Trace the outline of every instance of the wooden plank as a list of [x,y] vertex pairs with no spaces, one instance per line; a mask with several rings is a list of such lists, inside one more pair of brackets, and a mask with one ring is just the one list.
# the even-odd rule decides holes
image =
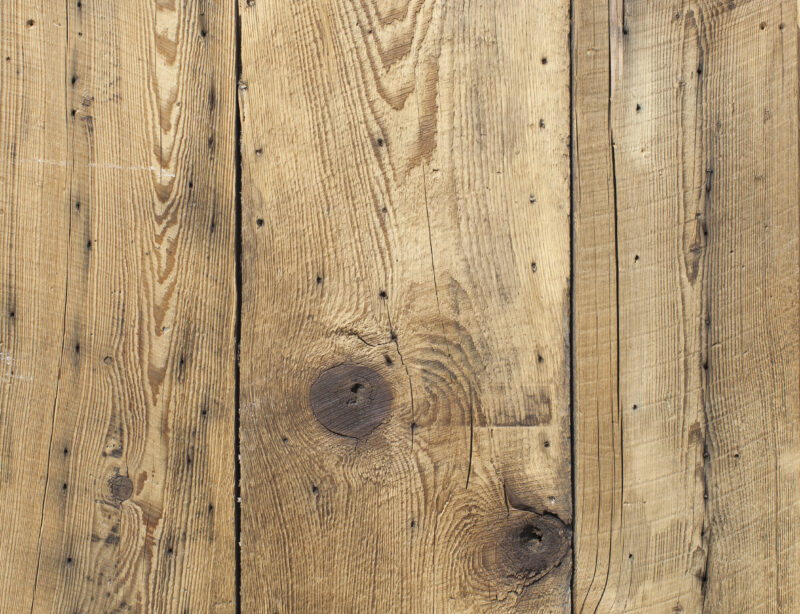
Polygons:
[[224,3],[158,1],[58,3],[18,0],[2,3],[2,80],[0,201],[3,244],[0,260],[2,366],[0,420],[0,609],[4,612],[211,612],[235,611],[233,492],[235,264],[234,231],[235,7]]
[[573,83],[573,297],[573,415],[575,502],[573,609],[579,612],[611,611],[621,586],[620,568],[623,563],[621,523],[623,503],[622,420],[618,399],[617,260],[615,191],[610,108],[610,18],[609,0],[573,2],[572,59]]
[[242,126],[243,206],[241,393],[242,531],[242,610],[249,612],[389,612],[566,611],[570,608],[571,510],[569,423],[569,7],[567,1],[499,4],[479,2],[376,2],[241,1],[242,79],[239,90]]
[[[576,349],[576,552],[575,609],[581,611],[796,612],[800,590],[798,556],[798,336],[798,160],[796,3],[757,1],[729,3],[706,1],[668,5],[637,0],[609,3],[609,46],[596,44],[597,51],[609,59],[611,147],[616,193],[618,274],[619,396],[622,443],[618,448],[613,397],[600,410],[580,391],[612,386],[613,370],[595,381],[593,350]],[[576,201],[576,259],[601,256],[600,272],[608,270],[608,216],[586,223],[608,197],[600,193]],[[597,305],[599,327],[611,326],[604,311],[611,282],[594,285],[576,278],[576,338],[591,328],[591,302]],[[602,148],[609,138],[597,129],[595,152],[579,130],[592,111],[587,101],[576,100],[578,165],[609,166]],[[591,10],[599,24],[601,8],[585,8],[583,30],[576,28],[576,83],[592,72],[592,62],[581,56],[594,48]],[[621,491],[587,485],[599,471],[607,485],[621,471]],[[596,338],[607,339],[597,352],[613,356],[613,337],[598,327]],[[592,582],[585,579],[593,557],[598,561]],[[606,507],[622,499],[620,519]],[[588,434],[594,424],[608,439]]]
[[65,21],[64,3],[3,2],[0,6],[0,148],[0,230],[3,244],[0,253],[0,370],[0,527],[0,545],[4,554],[0,569],[0,611],[22,611],[32,603],[37,566],[37,554],[42,512],[42,499],[48,462],[53,403],[57,387],[67,264],[64,257],[68,242],[63,231],[68,225],[66,182],[67,130],[64,105],[66,86],[64,75],[66,48],[64,36],[52,41],[49,32]]

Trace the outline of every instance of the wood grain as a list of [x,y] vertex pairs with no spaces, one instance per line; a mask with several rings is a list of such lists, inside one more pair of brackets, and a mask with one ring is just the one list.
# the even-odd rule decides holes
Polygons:
[[[575,262],[591,262],[600,280],[576,276],[575,299],[576,453],[575,610],[596,612],[794,612],[800,605],[800,570],[797,541],[798,499],[798,242],[797,35],[795,2],[682,2],[670,5],[639,0],[587,3],[576,11],[575,49],[576,139]],[[599,180],[586,188],[586,172],[600,177],[610,167],[616,201]],[[609,101],[610,134],[605,130],[600,100]],[[610,204],[614,206],[616,243],[610,232]],[[618,329],[608,312],[617,303]],[[602,91],[607,74],[610,92]],[[613,360],[617,342],[620,362]]]
[[800,610],[800,123],[798,119],[798,3],[793,0],[566,0],[502,3],[479,0],[131,0],[127,2],[10,0],[0,3],[0,599],[0,612],[228,612],[586,612],[793,613]]
[[572,291],[573,319],[573,414],[575,505],[573,611],[580,612],[613,611],[617,590],[624,590],[620,574],[627,557],[622,550],[623,477],[622,418],[619,401],[616,193],[610,106],[610,9],[608,0],[574,2],[572,23],[573,119],[573,231],[572,240],[574,281]]
[[85,0],[60,3],[17,0],[2,3],[0,226],[4,244],[0,256],[0,337],[3,374],[0,383],[0,612],[234,612],[235,605],[233,494],[235,274],[234,231],[235,6],[197,1],[111,2]]
[[[241,348],[242,610],[249,612],[564,612],[570,608],[571,510],[569,423],[569,7],[567,1],[507,4],[427,1],[241,1],[242,76],[239,91],[242,127],[242,344]],[[392,389],[391,406],[384,416],[355,373],[374,373]],[[315,410],[319,380],[355,413]]]

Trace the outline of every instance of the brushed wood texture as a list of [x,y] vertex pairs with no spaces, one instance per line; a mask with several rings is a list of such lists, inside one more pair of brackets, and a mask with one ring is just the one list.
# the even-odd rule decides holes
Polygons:
[[3,151],[0,173],[0,305],[0,347],[3,375],[0,379],[0,612],[234,612],[235,600],[233,496],[235,264],[234,245],[235,121],[235,7],[221,3],[135,0],[130,2],[13,0],[0,5],[2,33],[0,139]]
[[[400,612],[565,611],[570,603],[571,505],[569,425],[569,6],[567,2],[512,4],[432,1],[298,2],[240,2],[242,33],[241,106],[243,179],[243,272],[241,375],[242,546],[242,608],[249,612]],[[315,412],[316,389],[323,386],[354,412],[346,424],[329,410]],[[387,416],[375,426],[383,405],[365,393],[378,378],[389,383],[393,400]]]

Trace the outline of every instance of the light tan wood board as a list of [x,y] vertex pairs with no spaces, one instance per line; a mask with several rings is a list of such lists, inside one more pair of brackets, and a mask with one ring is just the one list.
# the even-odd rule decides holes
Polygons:
[[0,165],[0,358],[0,612],[234,612],[235,598],[233,497],[235,264],[234,235],[235,6],[194,1],[123,2],[18,0],[2,3],[0,74]]
[[[241,79],[243,272],[241,372],[242,547],[242,610],[249,612],[395,612],[564,611],[570,608],[571,491],[569,429],[569,5],[565,1],[506,4],[425,0],[382,2],[241,1],[242,75]],[[349,419],[336,410],[336,403],[357,409]]]
[[572,147],[573,231],[572,240],[574,281],[572,291],[573,327],[573,414],[575,505],[573,592],[573,612],[594,612],[602,598],[607,605],[619,579],[619,569],[626,559],[621,550],[622,484],[622,419],[618,400],[617,263],[615,188],[609,101],[609,74],[610,14],[608,0],[574,3],[572,27],[573,113]]
[[[574,39],[575,127],[575,267],[588,264],[596,275],[575,275],[575,457],[576,501],[574,610],[582,612],[796,612],[800,604],[798,545],[798,309],[798,132],[796,3],[792,2],[655,2],[629,1],[576,3]],[[602,180],[609,169],[615,184],[610,192]],[[610,206],[615,211],[614,239]]]
[[[115,3],[16,0],[0,5],[0,370],[0,612],[484,612],[793,612],[800,607],[798,386],[799,244],[797,6],[793,1],[610,1],[509,3],[386,0],[208,3],[199,0]],[[237,605],[235,490],[237,257],[241,266],[242,597]],[[236,246],[236,146],[241,137],[241,253]],[[242,75],[237,84],[237,22],[241,27]]]

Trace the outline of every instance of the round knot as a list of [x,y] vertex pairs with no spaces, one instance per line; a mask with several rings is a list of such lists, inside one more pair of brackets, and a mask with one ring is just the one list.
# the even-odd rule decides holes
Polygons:
[[133,485],[131,480],[128,476],[117,473],[117,474],[111,477],[108,481],[112,496],[117,501],[121,502],[130,498],[133,492]]
[[393,398],[391,389],[387,381],[375,370],[366,366],[351,364],[340,364],[323,372],[310,387],[310,406],[317,420],[327,429],[335,434],[358,439],[364,438],[377,428],[388,416]]

